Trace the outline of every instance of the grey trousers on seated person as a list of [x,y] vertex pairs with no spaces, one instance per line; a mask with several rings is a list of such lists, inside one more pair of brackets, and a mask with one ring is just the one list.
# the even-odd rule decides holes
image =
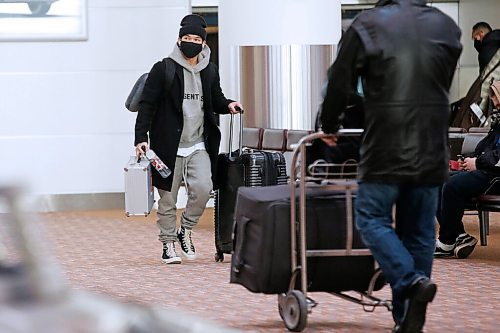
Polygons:
[[210,193],[212,189],[211,170],[210,160],[208,154],[205,150],[197,150],[188,156],[184,157],[177,156],[175,166],[171,191],[167,191],[158,189],[160,197],[158,202],[157,221],[157,225],[160,230],[159,239],[162,243],[172,242],[177,240],[176,231],[176,205],[179,187],[183,178],[188,196],[185,210],[181,215],[180,224],[190,231],[198,222],[203,212],[210,197]]

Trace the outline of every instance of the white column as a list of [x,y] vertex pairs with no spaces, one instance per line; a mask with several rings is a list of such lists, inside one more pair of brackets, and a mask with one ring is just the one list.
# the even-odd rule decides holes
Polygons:
[[[281,57],[285,56],[281,63],[276,59],[270,61],[268,71],[275,74],[277,68],[289,61],[293,62],[295,67],[290,73],[299,73],[311,64],[303,63],[309,59],[307,52],[303,55],[304,46],[317,45],[337,45],[341,35],[341,18],[340,1],[324,0],[256,0],[252,1],[242,0],[219,0],[219,57],[221,80],[223,90],[227,96],[236,99],[240,99],[240,70],[239,47],[244,46],[272,46],[271,59],[275,50],[282,50]],[[280,89],[288,94],[297,95],[290,104],[312,98],[306,94],[302,94],[300,83],[295,81],[291,77],[288,86],[275,87],[272,89]],[[291,106],[284,102],[282,106],[286,108],[284,116],[276,115],[271,118],[295,125],[296,120],[290,120]],[[221,127],[223,134],[221,149],[226,150],[224,144],[227,140],[227,117],[222,117]],[[294,114],[303,111],[293,109],[293,119],[300,119],[300,115]],[[277,80],[282,80],[287,74],[282,74]],[[322,85],[317,82],[309,82],[313,85]]]

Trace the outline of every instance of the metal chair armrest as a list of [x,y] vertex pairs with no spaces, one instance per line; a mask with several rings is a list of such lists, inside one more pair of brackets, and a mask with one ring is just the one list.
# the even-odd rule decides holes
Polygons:
[[490,182],[488,188],[484,191],[483,195],[490,194],[500,194],[500,190],[494,191],[496,187],[500,184],[500,177],[494,177]]

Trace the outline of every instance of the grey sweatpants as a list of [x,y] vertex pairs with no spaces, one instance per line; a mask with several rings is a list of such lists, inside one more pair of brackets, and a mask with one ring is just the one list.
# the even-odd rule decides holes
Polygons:
[[205,150],[198,150],[186,157],[177,156],[175,166],[171,191],[167,191],[158,189],[160,197],[158,202],[157,221],[157,225],[160,231],[159,236],[159,240],[163,243],[176,241],[176,204],[179,188],[183,178],[185,184],[188,197],[186,207],[180,219],[180,224],[190,231],[198,223],[199,219],[203,213],[210,196],[212,188],[211,171],[211,166],[208,154]]

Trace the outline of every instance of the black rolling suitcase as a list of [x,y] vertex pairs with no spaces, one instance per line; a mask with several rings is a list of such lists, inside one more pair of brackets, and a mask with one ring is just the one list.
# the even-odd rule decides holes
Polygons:
[[[224,257],[223,253],[231,253],[233,248],[233,242],[232,238],[234,222],[233,217],[237,191],[240,186],[255,187],[274,185],[287,183],[286,164],[283,154],[279,152],[270,152],[242,149],[242,141],[243,115],[240,114],[240,126],[239,149],[235,152],[219,155],[217,163],[216,188],[214,202],[214,210],[215,244],[217,253],[215,255],[215,261],[223,261]],[[231,148],[233,133],[233,123],[234,117],[232,114],[231,119],[231,126],[229,142]]]
[[[230,282],[243,285],[251,291],[269,294],[284,293],[288,290],[291,276],[290,229],[290,185],[268,187],[264,189],[258,188],[239,188],[235,212],[235,244],[232,258]],[[307,188],[306,197],[307,216],[306,239],[307,249],[346,249],[346,201],[345,192],[318,187]],[[309,291],[339,292],[352,290],[363,292],[367,290],[376,268],[372,255],[359,255],[361,256],[313,257],[307,259],[307,282]],[[352,249],[362,249],[366,248],[354,227],[353,243]],[[382,288],[383,284],[379,284],[375,290]],[[298,278],[296,284],[301,284]]]

